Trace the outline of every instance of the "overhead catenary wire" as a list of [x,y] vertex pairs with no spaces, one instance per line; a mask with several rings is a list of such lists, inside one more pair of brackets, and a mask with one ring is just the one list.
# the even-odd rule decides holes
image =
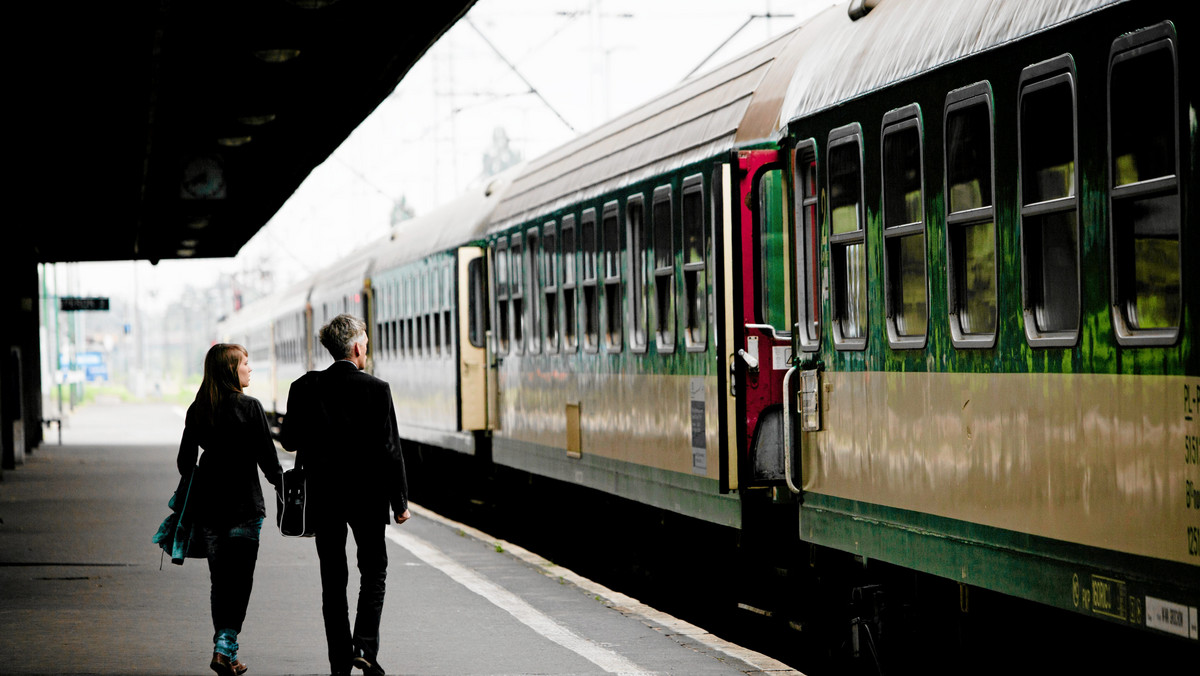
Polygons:
[[540,92],[521,72],[487,37],[474,23],[468,14],[461,19],[476,32],[484,42],[509,69],[529,88],[531,93],[538,97],[547,108],[558,117],[563,124],[572,132],[576,132],[575,128]]

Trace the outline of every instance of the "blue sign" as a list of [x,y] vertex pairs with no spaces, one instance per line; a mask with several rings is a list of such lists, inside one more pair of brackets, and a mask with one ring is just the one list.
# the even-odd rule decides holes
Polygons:
[[101,381],[108,381],[108,369],[102,353],[98,352],[84,352],[76,354],[76,365],[83,367],[87,382]]

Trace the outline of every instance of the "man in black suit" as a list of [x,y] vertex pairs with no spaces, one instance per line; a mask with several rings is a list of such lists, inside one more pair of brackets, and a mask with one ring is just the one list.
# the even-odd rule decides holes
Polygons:
[[[286,449],[297,452],[297,463],[305,467],[308,480],[309,514],[316,524],[315,533],[322,583],[322,607],[332,673],[338,676],[350,674],[352,665],[373,676],[385,674],[377,660],[387,564],[384,530],[389,520],[389,503],[396,524],[409,520],[406,475],[389,384],[363,371],[366,361],[367,336],[365,323],[350,314],[340,314],[320,330],[320,340],[336,361],[325,370],[309,372],[293,383],[288,396],[288,410],[280,436]],[[348,573],[346,554],[347,525],[354,532],[360,575],[360,588],[353,634],[349,624],[347,596]]]

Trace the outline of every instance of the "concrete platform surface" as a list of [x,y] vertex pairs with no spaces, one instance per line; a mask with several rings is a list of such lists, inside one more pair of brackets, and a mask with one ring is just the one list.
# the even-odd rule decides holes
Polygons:
[[[45,444],[0,482],[0,674],[209,674],[212,640],[207,562],[191,559],[180,567],[164,561],[150,539],[168,510],[166,503],[178,479],[174,463],[184,410],[167,405],[92,405],[75,411],[63,428],[64,445]],[[390,674],[468,675],[485,674],[678,674],[685,675],[796,674],[787,665],[734,645],[584,579],[533,554],[417,507],[412,521],[389,529],[389,578],[383,619],[380,661]],[[240,640],[242,659],[251,667],[247,675],[328,673],[320,601],[318,562],[312,540],[284,539],[274,527],[274,508],[268,507],[249,612]],[[351,557],[350,609],[357,592]]]

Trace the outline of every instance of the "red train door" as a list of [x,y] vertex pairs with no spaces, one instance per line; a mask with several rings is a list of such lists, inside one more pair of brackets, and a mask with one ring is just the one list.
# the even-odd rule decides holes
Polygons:
[[730,357],[730,380],[739,418],[738,442],[741,482],[745,486],[760,486],[781,483],[785,480],[782,397],[784,377],[791,365],[791,291],[788,278],[790,245],[786,201],[783,154],[775,150],[750,150],[737,153],[737,198],[733,205],[738,213],[733,263],[735,334]]

